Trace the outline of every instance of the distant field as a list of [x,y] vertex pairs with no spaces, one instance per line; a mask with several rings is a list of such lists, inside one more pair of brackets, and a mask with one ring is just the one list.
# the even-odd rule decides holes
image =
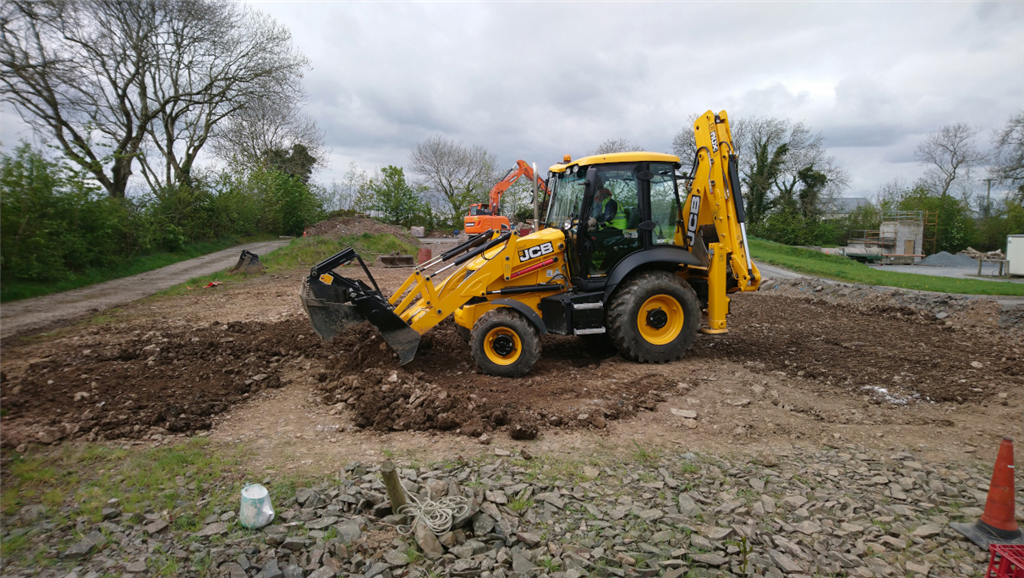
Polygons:
[[845,257],[829,255],[816,251],[751,238],[750,242],[751,254],[755,259],[806,274],[848,282],[948,293],[992,295],[1024,295],[1024,284],[996,281],[951,278],[902,273],[875,269]]

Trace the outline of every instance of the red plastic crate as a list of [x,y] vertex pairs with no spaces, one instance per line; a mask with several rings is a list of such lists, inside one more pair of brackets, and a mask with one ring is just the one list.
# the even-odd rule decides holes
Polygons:
[[1024,578],[1024,545],[1000,545],[992,544],[990,547],[990,562],[985,577],[988,578]]

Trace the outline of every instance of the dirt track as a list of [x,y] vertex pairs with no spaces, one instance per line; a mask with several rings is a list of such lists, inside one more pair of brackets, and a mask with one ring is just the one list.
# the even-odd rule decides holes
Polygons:
[[0,312],[0,337],[6,337],[20,333],[54,326],[146,297],[192,278],[211,274],[233,266],[243,249],[262,255],[287,244],[289,240],[279,240],[241,245],[136,275],[88,286],[80,289],[4,304]]
[[[5,342],[0,402],[5,409],[2,445],[9,447],[29,441],[54,442],[61,439],[141,439],[208,429],[231,439],[282,435],[266,431],[267,415],[295,425],[300,435],[358,442],[360,428],[400,438],[403,430],[455,431],[457,441],[484,434],[528,439],[536,435],[557,437],[560,432],[606,432],[610,435],[664,435],[658,431],[690,431],[689,438],[711,445],[743,437],[754,442],[872,438],[880,432],[911,444],[927,440],[957,444],[1017,433],[1006,429],[1022,405],[1019,387],[1024,370],[1020,333],[1000,328],[982,300],[945,321],[911,308],[854,302],[832,303],[794,292],[770,291],[736,297],[727,336],[702,336],[684,360],[664,365],[629,364],[608,348],[557,335],[544,338],[542,359],[528,378],[511,380],[476,374],[466,345],[448,322],[427,335],[416,361],[402,368],[372,330],[352,333],[332,344],[322,344],[309,327],[296,297],[302,272],[269,276],[214,291],[131,305],[102,325],[71,328],[51,338]],[[383,288],[396,287],[406,270],[374,270]],[[679,418],[671,409],[696,411],[696,421]],[[957,431],[956,440],[936,433]]]

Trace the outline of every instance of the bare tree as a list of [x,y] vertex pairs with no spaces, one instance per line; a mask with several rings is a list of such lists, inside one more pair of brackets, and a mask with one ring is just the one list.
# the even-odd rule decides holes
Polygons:
[[[256,94],[275,95],[286,99],[299,79],[306,59],[292,51],[288,31],[250,10],[219,0],[141,0],[126,2],[115,0],[13,0],[0,7],[0,88],[33,127],[56,140],[66,157],[90,172],[112,197],[123,197],[136,159],[142,160],[144,174],[152,187],[173,183],[189,172],[198,152],[209,139],[214,126]],[[146,156],[147,149],[153,150],[164,166]]]
[[688,116],[686,122],[677,134],[673,137],[672,147],[673,153],[680,158],[684,168],[692,162],[696,154],[696,148],[693,127],[699,115],[695,113]]
[[609,138],[599,144],[595,150],[588,154],[593,155],[607,154],[621,152],[643,151],[645,148],[626,139],[622,138]]
[[929,191],[938,196],[947,196],[954,185],[958,185],[962,192],[967,193],[971,169],[985,162],[985,156],[977,150],[976,138],[980,131],[962,122],[943,126],[938,132],[932,134],[916,148],[915,156],[919,163],[927,167],[921,182]]
[[296,144],[304,145],[316,161],[315,169],[325,165],[325,154],[323,142],[323,133],[312,118],[299,108],[300,101],[276,99],[257,97],[245,103],[242,108],[219,124],[211,142],[211,148],[218,157],[229,163],[251,168],[262,164],[267,151],[288,150]]
[[1016,189],[1013,195],[1018,201],[1024,203],[1024,112],[1015,115],[1009,119],[1005,128],[998,132],[994,140],[995,150],[993,176],[997,178],[1003,183]]
[[[162,47],[159,64],[148,71],[155,100],[167,103],[160,111],[156,122],[149,124],[148,133],[163,162],[160,172],[143,156],[144,174],[152,187],[169,186],[179,182],[187,182],[196,157],[212,136],[217,125],[244,109],[261,106],[275,112],[287,111],[303,100],[301,81],[303,69],[308,66],[308,59],[294,51],[289,31],[265,15],[235,4],[216,1],[193,0],[161,3],[168,16],[159,31]],[[282,151],[301,144],[308,154],[310,143],[283,143],[267,150]]]
[[497,179],[495,172],[496,162],[495,157],[479,146],[468,147],[457,141],[438,135],[418,144],[411,155],[412,170],[422,176],[426,184],[437,197],[440,212],[445,219],[452,223],[460,222],[467,211],[470,204],[481,200]]

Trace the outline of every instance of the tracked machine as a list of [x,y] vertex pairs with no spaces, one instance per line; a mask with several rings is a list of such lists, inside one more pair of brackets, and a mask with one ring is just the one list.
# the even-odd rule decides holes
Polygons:
[[[737,160],[726,113],[707,112],[694,123],[697,152],[689,173],[679,174],[680,158],[661,153],[631,152],[590,156],[573,161],[568,157],[550,168],[548,209],[543,229],[522,237],[517,230],[486,231],[417,267],[390,299],[385,296],[356,252],[349,248],[314,266],[302,289],[302,302],[317,333],[327,340],[350,325],[367,321],[376,326],[404,364],[414,359],[421,335],[451,315],[470,346],[476,364],[488,374],[515,378],[529,373],[541,354],[540,336],[547,333],[586,336],[606,334],[624,357],[638,362],[659,363],[680,359],[695,341],[698,333],[725,333],[731,293],[758,290],[760,275],[748,252]],[[341,276],[336,269],[355,262],[362,266],[368,282]],[[706,327],[701,330],[702,310],[706,311]]]

